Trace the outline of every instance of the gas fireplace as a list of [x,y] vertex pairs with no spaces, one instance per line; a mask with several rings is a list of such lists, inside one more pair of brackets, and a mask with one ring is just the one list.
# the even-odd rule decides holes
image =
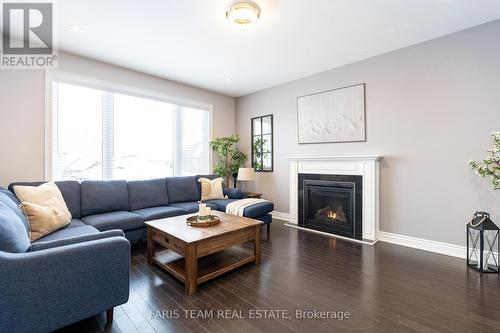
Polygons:
[[299,188],[298,223],[300,226],[360,240],[362,239],[362,176],[351,175],[298,174],[298,181]]

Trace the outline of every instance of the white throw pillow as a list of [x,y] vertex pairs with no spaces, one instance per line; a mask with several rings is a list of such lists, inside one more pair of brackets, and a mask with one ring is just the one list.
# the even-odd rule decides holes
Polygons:
[[218,178],[211,180],[203,177],[198,179],[201,184],[201,201],[204,201],[214,199],[224,199],[223,189],[222,188],[223,178]]

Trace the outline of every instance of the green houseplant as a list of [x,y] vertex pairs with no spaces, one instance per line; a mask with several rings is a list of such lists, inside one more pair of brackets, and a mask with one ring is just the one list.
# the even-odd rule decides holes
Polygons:
[[226,187],[229,186],[229,177],[231,176],[236,177],[239,168],[243,166],[247,159],[247,156],[235,147],[236,144],[240,139],[238,135],[231,135],[231,136],[215,138],[210,143],[211,148],[218,153],[218,161],[214,168],[214,173],[219,176],[225,178]]
[[486,158],[481,161],[477,161],[471,160],[468,163],[477,174],[482,177],[486,177],[491,178],[492,185],[495,190],[500,190],[500,131],[492,131],[491,134],[494,143],[492,148],[488,150],[489,154]]

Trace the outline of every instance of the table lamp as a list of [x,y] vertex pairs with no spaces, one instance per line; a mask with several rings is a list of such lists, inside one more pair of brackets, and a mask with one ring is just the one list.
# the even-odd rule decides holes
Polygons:
[[248,167],[250,168],[239,168],[238,173],[238,180],[244,182],[245,182],[245,193],[248,193],[247,186],[248,186],[247,183],[249,181],[254,181],[255,179],[255,172],[254,168]]

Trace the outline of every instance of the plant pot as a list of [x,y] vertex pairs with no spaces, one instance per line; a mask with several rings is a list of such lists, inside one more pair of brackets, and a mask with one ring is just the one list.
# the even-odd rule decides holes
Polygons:
[[232,174],[233,180],[233,184],[234,186],[232,187],[236,188],[237,186],[237,179],[238,173],[234,173]]

